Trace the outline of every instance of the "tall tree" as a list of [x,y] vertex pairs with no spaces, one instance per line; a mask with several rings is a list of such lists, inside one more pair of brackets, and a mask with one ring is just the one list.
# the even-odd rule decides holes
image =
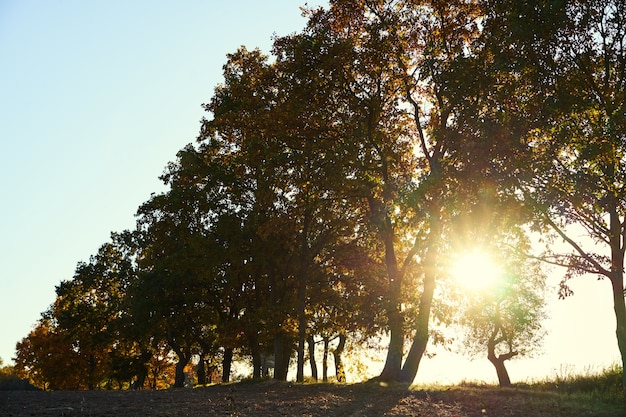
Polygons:
[[279,134],[278,140],[285,155],[291,208],[288,216],[298,219],[298,240],[297,245],[299,256],[297,312],[298,316],[298,352],[297,381],[303,380],[304,348],[308,324],[308,312],[316,308],[309,293],[309,287],[333,287],[333,277],[322,272],[329,259],[329,255],[339,248],[349,249],[349,242],[360,238],[355,230],[363,229],[363,205],[358,201],[352,201],[346,193],[346,173],[349,169],[346,155],[352,145],[347,143],[339,127],[351,114],[345,104],[346,96],[336,84],[343,82],[339,73],[342,67],[344,55],[337,62],[338,54],[345,52],[345,46],[313,24],[299,34],[275,40],[273,53],[277,56],[276,66],[283,98],[277,107],[275,120]]
[[[275,115],[273,111],[279,99],[275,84],[277,79],[275,69],[259,51],[250,51],[242,48],[229,56],[224,69],[225,83],[218,87],[211,102],[204,107],[214,117],[203,121],[199,139],[199,155],[209,163],[217,163],[225,167],[224,172],[230,175],[229,188],[203,187],[208,191],[220,196],[222,208],[236,213],[241,220],[240,227],[247,237],[245,257],[241,259],[242,273],[239,278],[248,281],[247,287],[264,301],[263,311],[255,310],[264,320],[272,337],[276,359],[275,377],[286,379],[289,360],[293,351],[294,327],[292,311],[298,292],[295,280],[298,256],[296,239],[298,235],[297,216],[288,216],[291,191],[286,177],[288,173],[286,161],[287,154],[273,132],[278,126],[274,124]],[[258,344],[259,329],[247,328],[247,334],[251,343]],[[253,351],[259,366],[259,349],[254,346]],[[250,326],[254,321],[251,316],[247,322]]]
[[[543,124],[525,138],[532,161],[520,176],[521,187],[517,191],[536,209],[538,222],[552,231],[572,249],[547,255],[544,260],[569,268],[561,287],[561,296],[571,295],[566,281],[575,275],[594,274],[610,281],[616,322],[616,336],[623,363],[626,363],[626,308],[624,300],[624,254],[626,237],[624,203],[626,108],[624,90],[626,83],[626,19],[626,5],[623,1],[604,0],[596,1],[540,2],[533,7],[524,7],[507,2],[498,12],[497,24],[504,35],[501,39],[518,65],[519,73],[533,76],[526,78],[525,83],[541,93],[534,101],[539,104],[532,117],[541,116]],[[524,30],[531,24],[542,27],[540,34]],[[527,51],[523,57],[513,51]],[[578,238],[580,231],[584,232],[585,238]],[[626,390],[626,372],[622,383]]]
[[[217,89],[213,99],[206,109],[213,113],[213,118],[203,123],[200,152],[208,156],[215,149],[222,149],[218,155],[230,155],[232,163],[241,164],[238,173],[242,184],[247,184],[251,204],[245,208],[242,224],[245,229],[251,232],[249,250],[250,264],[255,265],[258,276],[267,282],[270,306],[275,328],[275,348],[286,353],[276,358],[277,375],[283,378],[287,369],[284,362],[289,355],[293,326],[297,327],[298,351],[297,381],[303,379],[304,353],[307,325],[307,310],[310,306],[308,293],[311,277],[320,266],[320,255],[327,247],[352,234],[354,229],[354,217],[347,214],[345,197],[337,192],[337,179],[342,177],[332,169],[339,159],[335,150],[337,134],[332,134],[329,125],[336,117],[337,111],[327,104],[329,94],[338,95],[328,87],[329,81],[318,73],[319,66],[306,59],[328,60],[328,56],[318,54],[323,46],[311,33],[276,39],[274,49],[277,59],[271,66],[261,54],[242,49],[231,55],[225,69],[225,84]],[[298,323],[291,323],[288,318],[293,310]],[[234,203],[242,197],[230,196]]]
[[[322,128],[322,134],[335,141],[329,156],[335,165],[335,188],[347,199],[360,215],[361,229],[371,222],[375,227],[386,248],[387,282],[388,290],[385,305],[392,340],[391,357],[401,360],[404,329],[401,307],[401,276],[396,257],[396,234],[399,230],[394,230],[395,213],[392,208],[398,201],[399,191],[410,182],[412,166],[411,141],[403,134],[402,113],[394,106],[398,96],[393,94],[398,85],[393,66],[381,65],[386,62],[393,63],[392,49],[383,49],[379,43],[381,28],[371,24],[363,17],[364,9],[351,4],[333,4],[330,11],[317,10],[311,13],[309,24],[305,32],[309,37],[311,44],[317,48],[316,60],[312,62],[321,79],[327,81],[319,85],[318,94],[327,98],[326,106],[335,111]],[[407,256],[406,267],[410,262],[412,256]]]
[[[455,172],[461,164],[477,158],[484,160],[490,157],[487,152],[477,154],[460,145],[468,141],[482,138],[462,129],[461,120],[465,105],[480,96],[480,90],[466,87],[478,82],[480,75],[470,64],[476,53],[481,11],[476,2],[397,2],[375,1],[357,2],[345,0],[332,2],[327,20],[337,35],[352,47],[352,63],[344,73],[347,83],[345,90],[352,93],[352,138],[361,148],[358,154],[362,165],[356,165],[355,175],[361,182],[359,188],[368,203],[371,221],[376,225],[381,240],[384,244],[389,288],[387,299],[387,315],[391,338],[385,365],[380,377],[388,380],[413,381],[429,339],[431,313],[436,281],[439,275],[439,256],[443,248],[450,205],[458,191],[459,181],[464,179]],[[403,294],[410,283],[407,276],[415,259],[419,259],[418,274],[421,280],[421,292],[411,329],[404,328]],[[406,329],[412,334],[411,347],[405,359],[403,349]],[[414,238],[403,247],[397,245],[406,234]]]
[[149,323],[149,327],[157,337],[167,342],[177,356],[175,387],[182,387],[185,381],[184,368],[198,350],[203,339],[207,339],[209,344],[215,336],[209,328],[217,322],[216,301],[213,284],[219,277],[213,257],[219,253],[206,227],[206,212],[196,209],[200,201],[195,198],[194,189],[184,189],[174,186],[169,192],[155,196],[140,208],[138,224],[144,235],[144,246],[139,259],[141,278],[136,294],[141,294],[140,303],[148,309],[144,314]]

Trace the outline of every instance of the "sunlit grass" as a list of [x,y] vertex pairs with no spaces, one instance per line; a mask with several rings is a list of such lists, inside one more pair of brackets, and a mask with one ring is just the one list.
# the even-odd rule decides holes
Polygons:
[[553,376],[541,380],[529,382],[528,387],[535,390],[552,391],[569,396],[585,399],[605,401],[625,401],[624,393],[622,389],[622,367],[616,364],[598,371],[591,368],[588,368],[581,373],[577,373],[567,367],[562,367],[555,371]]
[[553,415],[582,415],[607,416],[626,415],[626,400],[621,387],[622,367],[615,365],[598,371],[590,368],[580,373],[573,372],[572,368],[562,367],[555,371],[553,375],[544,379],[515,384],[509,388],[500,388],[496,385],[478,381],[463,381],[454,385],[418,384],[411,386],[411,390],[423,392],[434,400],[453,400],[483,410],[488,416],[489,410],[500,409],[517,410],[515,415],[543,416],[547,410],[554,410]]

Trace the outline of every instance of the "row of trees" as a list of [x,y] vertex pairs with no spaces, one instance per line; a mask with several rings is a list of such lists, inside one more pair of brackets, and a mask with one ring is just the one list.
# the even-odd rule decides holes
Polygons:
[[[176,358],[175,386],[184,384],[184,370],[193,356],[200,357],[199,382],[219,357],[224,380],[228,380],[234,354],[251,357],[254,377],[262,377],[264,358],[273,356],[275,378],[286,379],[292,353],[297,352],[297,381],[303,380],[307,345],[313,370],[315,344],[336,338],[335,361],[339,380],[343,378],[341,355],[348,339],[358,344],[386,332],[390,338],[380,380],[413,382],[430,340],[446,341],[439,327],[462,323],[495,366],[502,385],[510,382],[503,362],[532,348],[541,332],[543,276],[530,257],[530,232],[553,234],[573,249],[559,254],[549,250],[536,258],[567,268],[560,295],[570,295],[566,280],[579,273],[594,273],[609,280],[613,291],[619,349],[626,360],[626,309],[624,303],[624,170],[626,60],[624,54],[626,5],[620,0],[586,1],[504,1],[332,0],[328,9],[308,10],[308,23],[302,32],[275,39],[271,57],[242,48],[228,56],[223,81],[205,108],[211,117],[203,120],[197,142],[184,147],[162,177],[169,191],[154,196],[138,209],[137,230],[114,235],[89,262],[79,264],[74,278],[59,285],[56,300],[34,331],[18,345],[17,367],[52,388],[68,387],[49,375],[37,374],[45,362],[63,358],[56,370],[82,369],[73,385],[93,388],[113,379],[143,386],[150,371]],[[459,291],[447,268],[469,246],[481,246],[507,260],[503,285],[486,296]],[[579,242],[567,234],[574,228],[587,236]]]

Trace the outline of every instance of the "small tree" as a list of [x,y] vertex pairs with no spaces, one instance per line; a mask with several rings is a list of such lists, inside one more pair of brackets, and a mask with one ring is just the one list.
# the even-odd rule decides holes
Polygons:
[[540,345],[545,332],[540,325],[546,316],[544,295],[545,277],[537,262],[530,262],[527,258],[505,251],[506,256],[497,276],[492,285],[464,293],[464,309],[460,310],[461,315],[459,322],[464,328],[464,351],[473,356],[486,355],[488,359],[495,367],[500,386],[505,387],[512,385],[504,362],[513,358],[529,354]]
[[0,357],[0,391],[28,390],[34,390],[38,389],[31,384],[27,379],[21,379],[17,374],[15,367],[10,365],[3,366],[3,361]]
[[84,363],[69,341],[67,335],[61,330],[49,318],[42,318],[31,332],[16,345],[15,369],[18,377],[28,379],[30,383],[39,388],[46,390],[75,390],[87,388],[87,382],[85,377],[88,373]]

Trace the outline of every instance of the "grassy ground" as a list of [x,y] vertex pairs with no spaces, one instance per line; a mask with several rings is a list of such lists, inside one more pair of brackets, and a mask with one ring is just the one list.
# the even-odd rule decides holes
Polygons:
[[556,393],[563,397],[576,398],[586,402],[625,403],[625,394],[622,388],[622,368],[616,365],[597,372],[589,370],[582,374],[570,372],[566,369],[559,370],[553,377],[540,381],[534,381],[528,384],[518,384],[518,388],[523,388],[537,392],[548,392]]
[[581,394],[522,387],[502,389],[484,386],[462,386],[431,388],[411,387],[370,383],[345,385],[335,384],[293,384],[265,381],[260,383],[241,383],[189,389],[154,391],[106,391],[56,392],[8,391],[0,392],[0,415],[9,417],[34,416],[41,417],[64,416],[240,416],[358,416],[473,417],[511,416],[516,417],[558,417],[573,416],[626,417],[626,405],[622,400],[597,398]]
[[270,380],[218,385],[193,389],[150,391],[101,391],[59,392],[25,391],[0,391],[0,415],[10,417],[33,416],[41,417],[64,416],[230,416],[350,416],[485,417],[505,416],[518,417],[563,417],[567,416],[626,417],[626,403],[621,387],[621,369],[614,368],[595,375],[576,376],[572,375],[502,389],[498,387],[466,383],[448,387],[416,386],[370,382],[358,384],[301,384],[283,383]]

